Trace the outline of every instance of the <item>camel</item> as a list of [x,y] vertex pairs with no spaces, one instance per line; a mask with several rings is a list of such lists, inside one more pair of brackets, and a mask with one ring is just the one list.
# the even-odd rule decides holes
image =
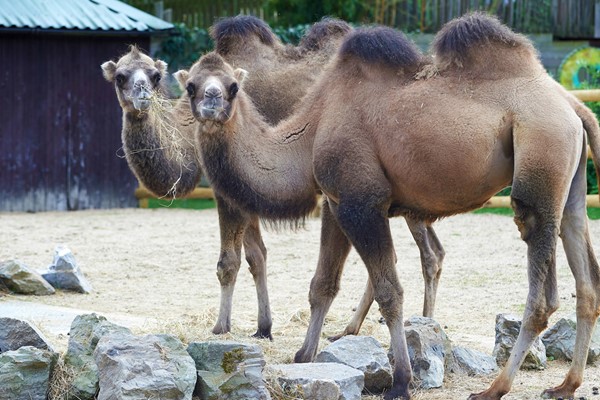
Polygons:
[[[167,64],[160,60],[153,60],[135,47],[131,47],[128,53],[115,62],[110,60],[102,65],[103,75],[109,82],[113,83],[123,112],[122,141],[127,162],[138,179],[157,196],[169,198],[184,195],[195,188],[201,176],[201,170],[193,138],[196,122],[190,112],[189,99],[182,97],[172,106],[163,102],[158,107],[150,108],[160,97],[152,93],[162,91],[160,85],[166,74]],[[263,21],[248,15],[221,20],[210,30],[218,50],[231,62],[238,63],[256,72],[249,81],[248,93],[262,106],[258,108],[268,121],[275,123],[285,116],[306,90],[305,82],[313,80],[334,52],[342,36],[352,28],[344,22],[336,19],[326,19],[312,26],[298,47],[284,46]],[[266,277],[266,248],[262,239],[258,217],[240,210],[235,203],[222,198],[216,193],[218,208],[221,242],[217,273],[221,286],[220,314],[212,331],[216,334],[230,332],[233,289],[241,262],[241,248],[243,244],[247,261],[256,284],[258,304],[258,330],[253,336],[261,338],[272,338],[271,329],[272,324]],[[264,93],[279,101],[264,101]]]
[[303,218],[315,203],[315,189],[321,189],[327,200],[322,211],[321,248],[309,295],[311,316],[304,344],[294,357],[296,362],[310,362],[315,356],[325,315],[338,291],[341,271],[352,244],[366,264],[373,292],[390,332],[394,360],[393,386],[384,397],[409,399],[412,376],[403,324],[403,292],[395,268],[396,259],[387,218],[401,215],[428,222],[478,208],[502,188],[512,184],[511,202],[520,236],[528,248],[528,293],[521,330],[507,365],[487,390],[470,395],[471,400],[498,399],[508,392],[531,343],[547,325],[549,317],[558,307],[555,250],[560,236],[577,285],[577,337],[572,364],[561,385],[543,391],[546,398],[572,398],[582,381],[592,330],[600,312],[600,271],[590,240],[585,206],[586,184],[586,131],[597,170],[600,157],[600,129],[593,113],[546,74],[530,41],[486,14],[474,13],[449,22],[434,38],[432,59],[425,58],[401,32],[383,27],[358,29],[346,36],[339,50],[289,118],[272,127],[264,120],[243,89],[244,70],[233,68],[215,52],[204,55],[184,76],[193,116],[199,121],[196,138],[205,173],[223,196],[237,199],[241,208],[267,219],[285,221]]

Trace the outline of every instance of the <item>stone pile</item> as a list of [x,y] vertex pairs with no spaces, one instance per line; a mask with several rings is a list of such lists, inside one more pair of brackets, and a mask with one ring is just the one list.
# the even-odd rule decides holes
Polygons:
[[[260,346],[227,341],[192,342],[187,347],[173,335],[156,335],[136,336],[127,328],[114,324],[95,314],[79,315],[73,320],[69,334],[68,349],[61,360],[41,333],[28,322],[10,318],[0,318],[0,399],[23,400],[45,400],[55,366],[60,362],[67,379],[66,400],[131,400],[145,398],[160,398],[164,400],[191,400],[193,395],[203,400],[271,400],[270,388],[278,396],[319,400],[359,400],[362,394],[383,393],[392,385],[392,367],[383,348],[374,338],[349,336],[325,347],[317,356],[315,364],[266,364]],[[495,358],[471,349],[452,347],[449,339],[439,324],[430,318],[414,317],[405,322],[408,350],[416,386],[423,389],[441,387],[446,374],[488,375],[495,372],[507,357],[518,334],[520,321],[513,316],[501,314],[497,316]],[[572,354],[572,337],[576,328],[574,317],[568,317],[561,320],[543,336],[552,358],[569,358]],[[597,362],[599,328],[596,329],[587,361]],[[546,357],[537,355],[530,365],[540,369]]]
[[50,295],[55,293],[55,289],[69,290],[81,293],[91,293],[92,287],[77,264],[71,250],[64,246],[56,246],[54,253],[53,263],[47,269],[38,272],[17,260],[11,260],[0,262],[0,284],[5,287],[10,291],[17,294],[36,295]]

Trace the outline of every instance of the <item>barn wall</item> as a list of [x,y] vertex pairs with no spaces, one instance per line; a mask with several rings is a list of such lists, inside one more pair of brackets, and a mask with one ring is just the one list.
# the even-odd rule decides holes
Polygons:
[[149,49],[149,37],[107,37],[42,34],[12,34],[0,33],[0,166],[0,211],[26,211],[73,210],[96,208],[131,207],[137,205],[133,193],[137,184],[120,151],[121,111],[112,86],[102,78],[100,64],[109,59],[114,59],[127,51],[127,44],[136,43],[143,49]]

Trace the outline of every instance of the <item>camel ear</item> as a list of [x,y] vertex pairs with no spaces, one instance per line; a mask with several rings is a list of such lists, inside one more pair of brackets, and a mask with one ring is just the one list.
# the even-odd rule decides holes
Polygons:
[[245,70],[241,68],[237,68],[234,72],[234,76],[240,85],[241,87],[241,85],[248,75],[248,72]]
[[165,62],[161,60],[156,60],[155,62],[155,66],[159,72],[160,72],[161,76],[165,76],[167,72],[167,68],[168,64]]
[[178,82],[181,89],[185,91],[186,83],[186,82],[189,76],[189,74],[187,70],[180,70],[176,72],[175,71],[174,76]]
[[105,79],[109,82],[113,82],[115,73],[117,68],[117,64],[112,61],[107,61],[101,65],[101,67],[103,71],[103,75]]

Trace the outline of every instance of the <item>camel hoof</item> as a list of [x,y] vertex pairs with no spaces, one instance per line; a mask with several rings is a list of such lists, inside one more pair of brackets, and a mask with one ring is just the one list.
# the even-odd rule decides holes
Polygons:
[[493,396],[489,394],[486,391],[478,393],[472,394],[468,397],[468,400],[498,400],[503,396]]
[[411,396],[407,388],[405,389],[397,388],[393,388],[388,391],[384,393],[384,400],[392,400],[397,399],[410,400]]
[[330,342],[334,342],[338,340],[347,335],[347,333],[345,332],[342,333],[337,335],[327,337],[327,340]]
[[541,396],[544,399],[554,399],[573,400],[574,398],[574,391],[570,391],[563,388],[559,387],[548,389],[543,392]]
[[268,339],[273,342],[273,338],[271,333],[270,330],[264,330],[258,329],[257,332],[252,335],[251,336],[251,337],[259,339]]
[[311,357],[305,353],[303,350],[299,350],[295,355],[294,359],[294,363],[308,363],[312,361],[312,357]]
[[224,326],[220,325],[222,324],[218,324],[212,329],[212,333],[216,335],[220,335],[225,334],[230,332],[230,327]]

